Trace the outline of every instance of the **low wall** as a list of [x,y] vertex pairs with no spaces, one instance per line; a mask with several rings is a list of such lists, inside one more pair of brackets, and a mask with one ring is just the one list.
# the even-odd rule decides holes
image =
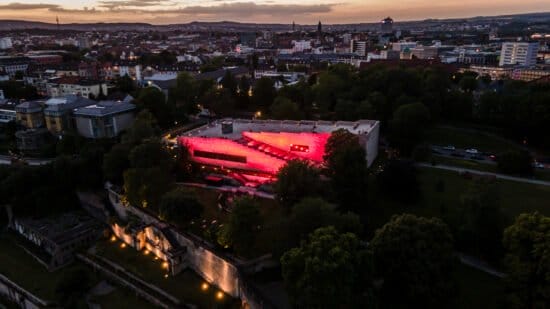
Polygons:
[[[216,253],[211,244],[191,234],[188,234],[171,227],[177,242],[186,248],[186,261],[189,267],[202,277],[206,281],[216,286],[224,292],[234,297],[239,298],[251,308],[268,308],[273,307],[268,305],[242,281],[244,270],[249,270],[256,271],[264,266],[268,265],[266,257],[263,257],[252,262],[243,262],[231,256]],[[130,206],[125,206],[121,203],[118,193],[108,189],[109,199],[117,214],[122,218],[127,218],[129,214],[139,217],[145,224],[151,224],[166,225],[166,223],[138,208]],[[112,229],[115,235],[120,234],[120,239],[135,247],[137,244],[133,237],[121,232],[121,227]]]
[[35,309],[47,307],[53,304],[38,297],[27,291],[1,274],[0,275],[0,295],[4,296],[9,300],[17,304],[20,308],[27,309]]

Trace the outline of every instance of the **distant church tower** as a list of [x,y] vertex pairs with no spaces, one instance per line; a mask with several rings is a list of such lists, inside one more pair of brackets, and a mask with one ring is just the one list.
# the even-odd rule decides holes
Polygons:
[[317,29],[317,33],[318,39],[321,39],[322,35],[322,25],[320,20],[318,23]]
[[293,20],[292,25],[292,30],[294,33],[295,29],[295,23]]

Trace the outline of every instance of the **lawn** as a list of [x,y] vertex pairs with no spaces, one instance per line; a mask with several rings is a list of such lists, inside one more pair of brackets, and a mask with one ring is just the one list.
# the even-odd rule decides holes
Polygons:
[[[88,269],[80,263],[75,263],[50,273],[43,265],[38,262],[21,248],[16,244],[19,240],[16,236],[8,232],[0,232],[0,272],[11,280],[35,295],[45,300],[56,301],[55,291],[56,287],[66,273],[78,268]],[[97,276],[90,270],[90,278],[94,281],[98,280]]]
[[[440,164],[472,169],[484,172],[499,173],[498,169],[496,164],[489,164],[473,160],[456,158],[452,158],[440,156],[434,156],[434,160],[436,164]],[[534,179],[546,181],[550,181],[550,169],[534,169]]]
[[502,301],[504,297],[504,285],[503,280],[462,264],[458,264],[455,270],[454,277],[458,285],[458,295],[456,304],[456,308],[483,309],[500,308],[499,300]]
[[116,242],[101,241],[97,245],[97,254],[102,256],[118,264],[145,281],[155,285],[181,300],[181,301],[194,304],[201,308],[223,307],[230,308],[238,308],[239,301],[225,294],[221,300],[216,298],[219,290],[210,285],[205,292],[201,288],[205,281],[199,276],[191,270],[186,270],[175,276],[171,276],[165,277],[166,271],[162,267],[162,259],[155,260],[153,255],[146,255],[130,247],[120,248],[120,243]]
[[[369,190],[369,209],[365,219],[367,223],[366,227],[368,236],[372,235],[375,229],[379,228],[389,220],[393,214],[409,213],[429,217],[446,217],[460,205],[460,197],[466,190],[472,181],[464,178],[455,172],[429,168],[419,168],[419,178],[421,197],[419,201],[412,203],[402,203],[387,197],[379,196],[376,189],[376,184],[372,180]],[[497,180],[500,196],[500,203],[502,211],[506,218],[506,225],[511,224],[516,216],[524,212],[538,211],[546,215],[550,215],[550,186],[535,185],[503,180]],[[441,180],[444,184],[444,192],[436,192],[436,183]]]
[[424,139],[427,143],[438,145],[453,145],[458,148],[475,148],[483,152],[490,152],[497,153],[517,149],[521,149],[519,145],[511,141],[495,136],[466,130],[443,127],[436,127],[430,129],[425,132]]
[[98,304],[103,308],[125,308],[148,309],[157,308],[157,307],[143,299],[137,296],[129,290],[119,287],[118,286],[115,290],[105,295],[97,296],[93,296],[92,302]]

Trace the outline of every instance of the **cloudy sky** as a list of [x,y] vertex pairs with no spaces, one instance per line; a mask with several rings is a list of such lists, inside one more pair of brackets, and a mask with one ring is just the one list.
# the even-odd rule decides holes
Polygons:
[[157,24],[178,23],[194,21],[212,21],[227,20],[247,22],[306,23],[315,23],[319,20],[326,24],[335,23],[370,22],[377,21],[387,16],[391,16],[396,20],[415,20],[429,18],[468,17],[473,16],[533,12],[550,12],[550,0],[398,0],[266,0],[12,0],[0,0],[0,19],[20,19],[53,22],[58,15],[61,23],[78,22],[147,22]]

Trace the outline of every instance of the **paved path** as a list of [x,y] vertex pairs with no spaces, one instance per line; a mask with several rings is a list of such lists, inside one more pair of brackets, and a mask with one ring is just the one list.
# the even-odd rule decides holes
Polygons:
[[251,187],[242,186],[238,187],[232,186],[212,186],[202,183],[178,182],[177,185],[196,187],[209,189],[227,192],[237,192],[247,193],[251,195],[263,198],[270,199],[275,199],[275,195],[269,193],[263,192]]
[[506,274],[499,271],[493,268],[487,264],[487,263],[472,256],[467,255],[462,253],[457,253],[458,257],[461,263],[489,274],[496,277],[501,278],[507,277],[506,276]]
[[[44,165],[49,163],[54,160],[52,159],[48,159],[30,158],[23,158],[21,159],[29,165],[34,165],[32,166],[39,165]],[[10,156],[0,155],[0,164],[8,165],[12,164],[12,157]]]
[[518,177],[511,176],[502,174],[487,172],[471,169],[465,168],[446,165],[438,164],[434,165],[426,163],[417,163],[417,166],[431,168],[446,170],[460,172],[468,172],[473,174],[482,175],[488,175],[496,177],[498,179],[508,180],[513,181],[525,183],[533,184],[537,185],[550,186],[550,181],[545,181],[526,178]]

